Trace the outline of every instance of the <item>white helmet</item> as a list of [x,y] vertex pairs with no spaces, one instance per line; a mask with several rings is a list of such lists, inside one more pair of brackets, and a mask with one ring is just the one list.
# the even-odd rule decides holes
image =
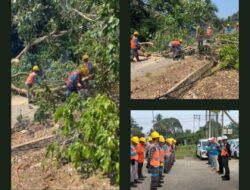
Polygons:
[[211,141],[212,139],[212,137],[208,138],[208,141]]
[[222,140],[227,140],[228,138],[228,137],[224,135],[223,137],[222,135]]
[[218,138],[217,136],[217,141],[223,140],[221,139],[223,138],[219,136]]

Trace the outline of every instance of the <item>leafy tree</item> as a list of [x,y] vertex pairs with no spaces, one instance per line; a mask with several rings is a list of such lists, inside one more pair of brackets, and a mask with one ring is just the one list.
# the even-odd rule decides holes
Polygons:
[[131,135],[133,136],[134,135],[141,136],[142,134],[143,127],[142,127],[135,121],[133,117],[131,117]]

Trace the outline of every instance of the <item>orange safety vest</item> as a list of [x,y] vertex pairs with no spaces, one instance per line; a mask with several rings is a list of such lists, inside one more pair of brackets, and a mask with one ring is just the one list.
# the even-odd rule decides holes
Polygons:
[[151,160],[150,161],[150,165],[154,166],[155,167],[159,167],[160,165],[160,153],[158,149],[155,144],[152,144],[150,148],[150,152],[152,148],[155,147],[155,151]]
[[160,150],[160,162],[163,163],[164,162],[164,158],[165,154],[163,147],[161,147]]
[[131,40],[131,47],[132,49],[136,49],[137,48],[136,41],[136,37],[134,35]]
[[144,156],[145,150],[144,146],[142,144],[138,144],[136,148],[137,148],[138,159],[138,163],[143,163],[145,158]]
[[34,72],[32,72],[32,74],[31,72],[27,78],[25,83],[27,84],[31,84],[34,85],[35,81],[34,79],[37,74]]
[[135,154],[135,155],[130,157],[130,160],[134,160],[132,159],[137,160],[138,160],[138,156],[136,148],[137,147],[131,146],[133,154],[134,152]]
[[166,154],[167,156],[171,155],[171,146],[167,146]]
[[229,156],[228,151],[227,153],[226,143],[225,146],[224,144],[221,152],[221,156]]
[[180,45],[180,41],[179,40],[176,40],[172,41],[172,46],[175,47],[179,46]]
[[207,35],[210,37],[212,34],[212,29],[207,28]]

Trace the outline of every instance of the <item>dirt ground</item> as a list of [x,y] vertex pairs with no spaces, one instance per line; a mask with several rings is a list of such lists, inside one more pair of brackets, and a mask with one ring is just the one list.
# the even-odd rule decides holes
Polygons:
[[[173,59],[168,59],[162,58],[154,62],[154,58],[150,63],[149,59],[143,66],[131,67],[132,71],[131,72],[131,99],[153,99],[160,96],[164,94],[172,87],[187,76],[192,72],[196,70],[206,63],[207,63],[207,60],[201,60],[194,57],[190,57],[186,56],[185,60],[175,61],[171,60]],[[144,64],[144,62],[140,62],[138,63],[132,63],[135,64]]]
[[205,78],[201,80],[196,82],[181,98],[186,99],[238,99],[239,97],[239,74],[238,72],[234,70],[229,70],[231,71],[224,70],[226,71],[220,71],[211,76]]
[[[104,177],[98,172],[90,178],[86,179],[82,178],[76,171],[74,167],[70,164],[65,165],[57,168],[56,162],[50,159],[46,159],[45,156],[46,148],[37,150],[29,150],[28,152],[22,153],[16,155],[12,155],[11,166],[11,170],[12,176],[11,181],[13,190],[43,190],[47,189],[52,190],[58,189],[63,190],[63,189],[68,190],[72,189],[77,190],[115,190],[119,188],[110,185],[110,180],[108,177]],[[30,122],[25,128],[19,131],[14,131],[11,136],[11,142],[12,146],[17,145],[37,139],[43,137],[47,137],[57,132],[57,128],[52,122],[48,122],[44,125],[36,123]],[[25,119],[28,119],[32,121],[36,108],[30,109],[26,98],[18,96],[12,96],[12,128],[17,123],[16,118],[21,112]]]
[[[169,174],[165,174],[163,186],[164,187],[158,188],[159,190],[168,189],[173,190],[171,189],[178,190],[217,190],[221,189],[234,190],[239,190],[239,160],[233,159],[229,161],[229,165],[231,174],[231,181],[222,181],[221,176],[211,170],[211,167],[206,164],[207,160],[200,160],[196,158],[184,158],[186,159],[177,160],[175,164]],[[143,182],[144,183],[138,184],[137,188],[130,188],[136,190],[150,190],[150,174],[147,173],[144,166],[144,174],[146,177]]]
[[45,158],[46,149],[39,149],[41,150],[31,151],[22,155],[12,156],[12,165],[11,170],[12,176],[11,181],[13,190],[53,190],[57,189],[64,190],[62,189],[73,190],[118,190],[118,187],[110,186],[109,178],[104,178],[101,174],[97,174],[87,179],[82,178],[76,171],[73,166],[69,164],[59,167],[57,167],[56,162],[50,159]]

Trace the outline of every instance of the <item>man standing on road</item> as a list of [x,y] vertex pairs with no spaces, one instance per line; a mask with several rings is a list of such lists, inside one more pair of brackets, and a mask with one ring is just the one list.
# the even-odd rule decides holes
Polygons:
[[228,165],[229,165],[228,163],[231,156],[231,152],[230,145],[227,141],[228,137],[227,139],[227,136],[224,136],[222,137],[223,141],[223,147],[221,153],[223,168],[225,168],[225,175],[220,177],[222,177],[222,180],[230,180],[230,170]]
[[210,159],[211,165],[213,171],[216,171],[217,169],[217,157],[218,153],[216,139],[215,137],[212,137],[210,149],[209,153],[210,151],[210,157],[209,155]]
[[223,168],[222,161],[221,152],[223,145],[222,141],[222,137],[218,137],[217,139],[218,141],[218,145],[217,149],[218,153],[218,158],[219,170],[216,172],[219,174],[223,174]]
[[171,157],[171,143],[169,138],[167,138],[166,141],[167,145],[166,150],[166,156],[164,169],[164,173],[169,173],[169,172],[171,168],[170,155]]
[[208,139],[208,144],[206,148],[207,152],[208,161],[207,164],[210,165],[211,164],[210,157],[210,152],[209,154],[211,143],[211,138]]
[[138,50],[140,47],[138,38],[139,34],[136,30],[133,34],[131,41],[131,58],[132,62],[135,56],[136,60],[137,61],[139,62],[140,61],[139,57]]
[[145,157],[144,158],[145,152],[145,147],[146,139],[143,137],[140,138],[140,142],[137,146],[138,160],[138,176],[139,180],[142,180],[146,177],[142,175],[142,170]]
[[[152,142],[152,138],[150,137],[149,136],[148,141],[146,148],[146,154],[145,154],[147,161],[149,158],[149,150],[151,146]],[[148,173],[150,173],[150,169],[148,166],[147,170],[148,168]]]
[[160,151],[160,160],[159,175],[159,183],[163,183],[164,182],[160,180],[164,177],[163,174],[164,158],[165,155],[163,147],[165,143],[165,139],[161,134],[159,139]]
[[136,147],[138,143],[139,145],[139,138],[137,136],[133,136],[131,139],[131,158],[130,156],[131,164],[131,170],[130,168],[131,174],[131,187],[137,187],[136,183],[140,183],[142,182],[138,181],[138,155]]
[[155,131],[151,133],[152,141],[152,143],[149,150],[148,166],[146,167],[150,167],[151,177],[151,185],[150,190],[157,190],[157,187],[162,187],[160,186],[162,185],[158,184],[159,180],[159,175],[160,159],[159,142],[159,133],[156,131]]

